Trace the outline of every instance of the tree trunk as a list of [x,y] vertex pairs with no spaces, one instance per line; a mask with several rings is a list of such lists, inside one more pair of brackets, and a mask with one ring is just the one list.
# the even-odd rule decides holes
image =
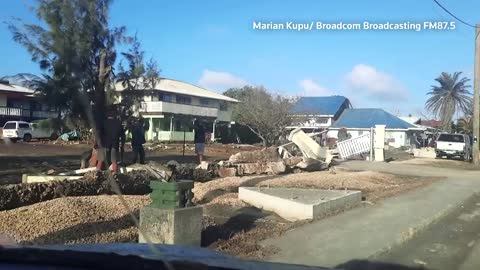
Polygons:
[[99,146],[103,146],[102,138],[104,126],[105,116],[105,87],[106,69],[105,64],[106,66],[106,53],[103,49],[100,54],[99,66],[98,77],[96,88],[94,93],[95,97],[94,106],[95,134],[96,141]]
[[265,148],[268,146],[268,140],[258,132],[248,125],[244,125],[246,126],[255,134],[262,140],[262,143]]

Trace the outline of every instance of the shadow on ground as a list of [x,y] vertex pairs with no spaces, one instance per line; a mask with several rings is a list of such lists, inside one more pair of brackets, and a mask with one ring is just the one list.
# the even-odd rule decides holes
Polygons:
[[202,247],[206,247],[211,245],[219,240],[227,240],[233,237],[238,233],[248,231],[255,227],[255,222],[258,220],[268,215],[257,208],[251,207],[244,207],[235,211],[235,212],[225,223],[221,224],[213,224],[205,228],[202,232]]

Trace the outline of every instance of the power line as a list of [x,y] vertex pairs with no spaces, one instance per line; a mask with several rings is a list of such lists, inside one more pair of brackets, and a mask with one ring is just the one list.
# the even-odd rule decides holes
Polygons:
[[455,15],[446,8],[436,0],[432,0],[440,7],[451,16],[462,23],[473,28],[476,28],[476,26],[465,21],[461,19]]
[[[471,40],[471,36],[464,32],[462,28],[456,28],[456,31],[451,31],[454,33],[461,36],[461,37],[469,40],[470,42]],[[439,11],[434,5],[432,8],[432,9],[438,17],[439,16],[442,20],[447,21],[447,19],[445,14],[443,11]]]

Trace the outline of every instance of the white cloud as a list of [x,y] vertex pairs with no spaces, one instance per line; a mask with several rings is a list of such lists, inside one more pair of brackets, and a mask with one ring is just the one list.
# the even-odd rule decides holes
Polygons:
[[311,79],[304,79],[300,81],[299,80],[299,84],[302,89],[302,94],[306,96],[327,96],[332,94],[332,92],[328,89],[320,85]]
[[230,88],[235,87],[242,87],[249,84],[247,81],[230,73],[226,72],[218,71],[214,71],[206,69],[203,72],[201,77],[198,82],[199,85],[208,89],[220,91],[224,91]]
[[404,99],[408,96],[408,91],[392,76],[386,73],[379,71],[373,67],[363,64],[359,64],[354,66],[351,72],[347,76],[347,85],[358,94],[358,93],[382,100],[390,101]]

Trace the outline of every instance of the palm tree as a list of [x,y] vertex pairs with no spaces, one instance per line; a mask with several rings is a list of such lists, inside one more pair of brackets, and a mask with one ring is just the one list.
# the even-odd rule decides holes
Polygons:
[[473,132],[473,117],[470,115],[466,115],[458,120],[457,126],[460,133],[467,134],[472,134]]
[[460,72],[456,72],[452,74],[443,71],[440,76],[434,80],[441,84],[438,86],[433,86],[430,92],[427,94],[432,96],[426,101],[425,106],[426,109],[441,119],[442,123],[443,129],[447,131],[451,131],[451,125],[455,112],[462,111],[460,112],[467,113],[473,101],[472,98],[472,93],[468,90],[471,86],[467,84],[469,79],[465,77],[460,77],[462,73]]

